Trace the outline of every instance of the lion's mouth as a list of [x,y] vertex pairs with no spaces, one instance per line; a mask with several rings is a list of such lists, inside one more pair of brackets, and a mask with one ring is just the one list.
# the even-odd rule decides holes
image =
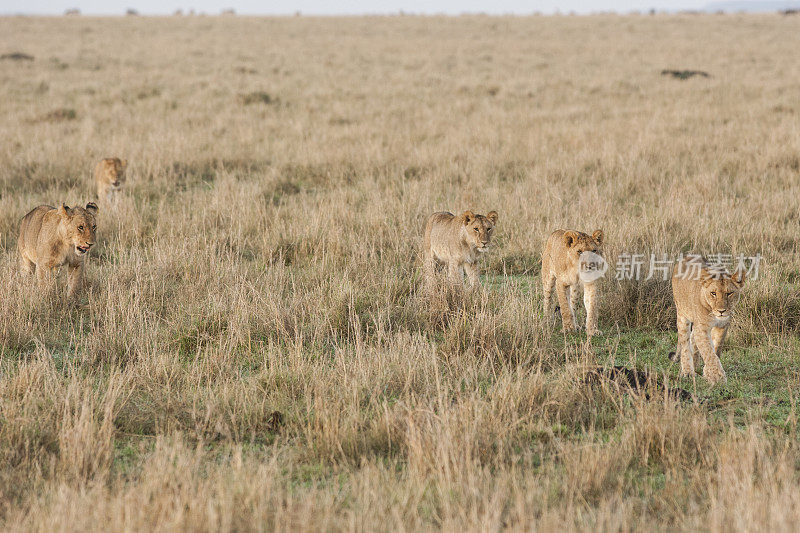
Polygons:
[[487,245],[488,246],[479,247],[476,249],[480,252],[484,253],[489,251],[489,246]]
[[76,246],[76,250],[79,254],[83,254],[87,253],[91,246],[89,245],[85,245],[87,246]]

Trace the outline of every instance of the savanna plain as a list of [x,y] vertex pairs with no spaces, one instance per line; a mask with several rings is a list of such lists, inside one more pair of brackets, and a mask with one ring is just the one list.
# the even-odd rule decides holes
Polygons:
[[[800,522],[800,444],[797,434],[800,254],[800,17],[773,15],[698,16],[254,18],[234,17],[0,18],[0,309],[0,528],[7,530],[562,530],[794,530]],[[745,284],[722,358],[729,382],[711,388],[702,378],[683,378],[668,356],[676,344],[675,314],[668,280],[615,280],[615,266],[621,253],[677,255],[692,252],[762,255],[758,278]],[[86,284],[78,306],[65,303],[65,279],[44,291],[16,271],[17,221],[37,204],[83,205],[94,198],[91,169],[103,156],[128,159],[127,183],[115,208],[100,207],[97,244],[87,257]],[[540,252],[545,237],[554,229],[604,230],[611,269],[600,286],[600,337],[565,333],[541,311]],[[492,248],[483,259],[480,290],[422,292],[420,255],[425,217],[436,210],[500,212]],[[609,379],[590,379],[590,369],[618,365],[655,375],[643,392]],[[684,79],[661,75],[663,69],[699,69],[710,74]],[[672,396],[664,386],[686,390],[692,398]]]

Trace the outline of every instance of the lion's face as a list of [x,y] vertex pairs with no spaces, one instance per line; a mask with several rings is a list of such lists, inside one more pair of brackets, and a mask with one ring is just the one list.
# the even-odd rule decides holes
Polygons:
[[125,181],[126,180],[125,171],[127,167],[127,161],[116,158],[111,159],[104,160],[104,170],[102,174],[104,180],[111,188],[116,189],[120,188]]
[[603,257],[603,234],[602,230],[596,230],[591,236],[581,232],[573,231],[567,231],[564,235],[564,240],[567,247],[570,259],[574,262],[578,262],[581,255],[585,252],[591,252]]
[[96,221],[95,217],[98,211],[98,206],[94,203],[88,203],[85,208],[79,207],[71,208],[63,204],[59,209],[59,213],[62,219],[62,223],[67,240],[73,247],[75,254],[79,256],[85,255],[95,243]]
[[701,295],[703,299],[711,308],[713,318],[726,319],[730,317],[734,308],[740,297],[740,293],[745,279],[745,275],[744,271],[737,271],[733,276],[726,274],[707,277],[703,279]]
[[462,214],[462,233],[470,246],[480,252],[485,252],[489,249],[494,227],[498,219],[498,213],[495,211],[491,211],[486,215],[475,214],[470,211],[467,211]]

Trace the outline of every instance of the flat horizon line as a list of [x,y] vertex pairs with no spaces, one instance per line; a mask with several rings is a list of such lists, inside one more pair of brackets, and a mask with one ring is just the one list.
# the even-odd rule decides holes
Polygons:
[[233,18],[384,18],[396,17],[441,18],[476,17],[497,18],[560,17],[624,16],[691,15],[754,15],[761,16],[782,14],[780,10],[770,11],[727,10],[701,8],[692,9],[669,10],[665,9],[621,11],[607,10],[586,12],[576,11],[560,11],[515,13],[517,12],[501,13],[473,12],[454,13],[442,12],[397,12],[329,13],[302,12],[296,13],[260,13],[238,12],[233,13],[215,12],[152,13],[138,12],[134,14],[122,13],[80,13],[76,14],[27,12],[0,12],[0,17],[79,18],[191,18],[210,17]]

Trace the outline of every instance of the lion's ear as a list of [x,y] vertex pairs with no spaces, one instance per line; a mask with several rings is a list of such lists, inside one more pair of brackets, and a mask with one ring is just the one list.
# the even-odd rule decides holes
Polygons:
[[465,225],[470,223],[474,220],[475,216],[473,212],[470,210],[466,210],[461,216]]
[[71,209],[67,205],[62,203],[62,204],[58,209],[58,214],[62,217],[67,217],[71,216]]
[[602,230],[596,230],[592,235],[593,239],[599,244],[597,245],[601,245],[603,244],[604,234]]
[[701,282],[705,283],[712,282],[715,278],[714,272],[704,267],[699,270],[699,278]]
[[489,212],[486,216],[486,218],[490,220],[493,224],[496,224],[499,216],[497,212],[493,210]]
[[92,202],[88,202],[90,203],[87,203],[85,208],[86,210],[87,211],[93,215],[97,215],[99,209],[96,203]]
[[737,288],[741,288],[744,284],[746,280],[746,273],[745,269],[740,268],[732,275],[731,280]]
[[570,230],[565,232],[563,237],[565,243],[567,247],[572,247],[577,240],[578,237],[577,234],[573,231]]

